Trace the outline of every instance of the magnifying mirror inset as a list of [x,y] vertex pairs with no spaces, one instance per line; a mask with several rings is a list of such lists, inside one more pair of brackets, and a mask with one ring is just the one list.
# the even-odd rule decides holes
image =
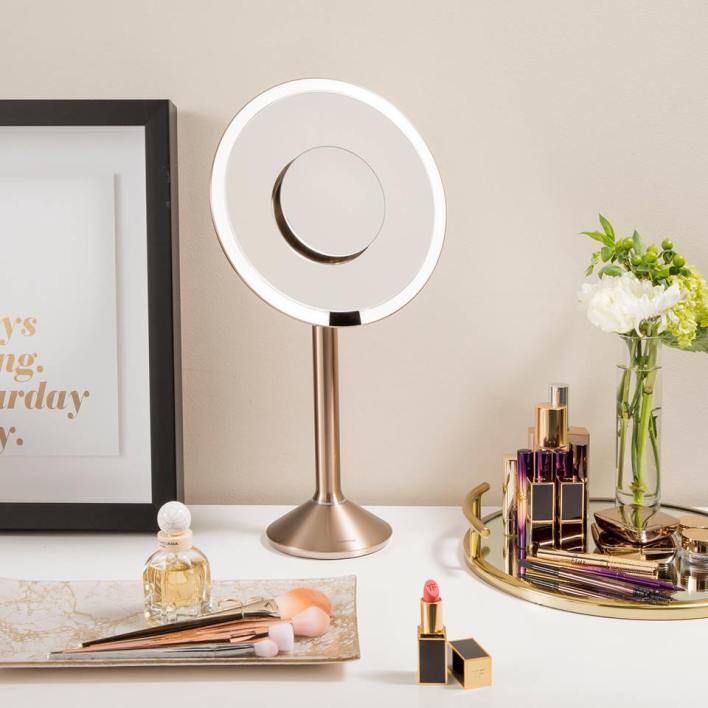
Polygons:
[[362,254],[380,232],[385,214],[385,200],[381,185],[371,167],[356,155],[344,149],[332,147],[319,147],[306,151],[286,166],[276,182],[273,198],[276,221],[281,232],[291,246],[305,257],[324,263],[339,263],[351,260]]
[[438,260],[445,234],[445,201],[441,180],[430,152],[412,124],[390,103],[365,89],[333,80],[309,79],[278,85],[250,101],[230,122],[215,155],[211,183],[211,207],[214,224],[223,249],[233,267],[250,288],[272,307],[313,326],[316,486],[314,497],[271,524],[266,533],[273,546],[289,554],[314,558],[350,558],[374,552],[386,544],[392,532],[389,524],[345,498],[341,490],[339,424],[337,327],[371,323],[388,316],[407,304],[427,282]]

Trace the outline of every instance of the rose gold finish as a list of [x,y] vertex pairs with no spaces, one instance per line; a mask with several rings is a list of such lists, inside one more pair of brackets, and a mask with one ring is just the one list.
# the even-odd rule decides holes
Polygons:
[[313,358],[315,425],[316,485],[314,497],[272,523],[265,532],[273,546],[280,551],[297,556],[320,559],[339,559],[357,557],[377,551],[386,544],[391,534],[391,527],[384,521],[344,497],[341,487],[338,382],[338,348],[336,328],[314,326],[313,331]]
[[312,337],[315,420],[316,488],[313,500],[319,503],[333,503],[345,501],[341,489],[339,416],[338,353],[338,337],[336,328],[313,327]]

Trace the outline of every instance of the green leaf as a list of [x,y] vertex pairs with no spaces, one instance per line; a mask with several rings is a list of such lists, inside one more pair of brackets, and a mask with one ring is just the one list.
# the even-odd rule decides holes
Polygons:
[[613,249],[607,246],[603,246],[601,250],[601,257],[603,262],[608,262],[614,253]]
[[613,228],[609,221],[601,214],[599,214],[599,220],[606,235],[610,238],[613,244],[615,241],[615,233]]
[[606,234],[602,232],[598,231],[587,231],[585,232],[581,232],[582,235],[585,235],[601,243],[606,246],[611,247],[615,245],[613,239]]
[[605,276],[616,277],[622,275],[624,271],[619,265],[606,265],[598,272],[601,277]]
[[685,348],[680,348],[677,341],[674,336],[667,332],[662,334],[662,339],[666,345],[684,351],[708,353],[708,327],[700,327],[698,331],[697,335],[689,347]]
[[645,253],[645,247],[638,232],[639,231],[634,230],[632,239],[633,241],[633,246],[634,250],[637,254],[641,256]]

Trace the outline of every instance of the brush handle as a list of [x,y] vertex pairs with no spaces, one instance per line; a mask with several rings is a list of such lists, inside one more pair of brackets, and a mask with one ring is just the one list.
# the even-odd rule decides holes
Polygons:
[[196,645],[178,646],[166,648],[154,648],[72,652],[52,652],[49,659],[62,661],[69,660],[109,660],[132,659],[209,658],[247,656],[254,654],[254,647],[252,643],[235,644],[228,642],[222,643],[206,643],[202,645]]
[[262,621],[267,619],[280,620],[280,614],[275,600],[260,598],[244,605],[236,611],[221,612],[211,613],[195,619],[176,622],[166,625],[151,627],[83,642],[81,646],[85,647],[125,640],[142,638],[175,633],[180,631],[220,625],[232,622]]

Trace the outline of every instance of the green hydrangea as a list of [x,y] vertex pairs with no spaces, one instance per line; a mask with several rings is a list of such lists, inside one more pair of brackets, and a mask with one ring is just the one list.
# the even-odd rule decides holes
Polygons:
[[684,296],[682,300],[672,308],[672,315],[667,323],[667,331],[674,337],[679,348],[686,349],[690,348],[699,332],[703,328],[708,327],[708,285],[704,279],[694,267],[687,267],[688,273],[675,276]]

